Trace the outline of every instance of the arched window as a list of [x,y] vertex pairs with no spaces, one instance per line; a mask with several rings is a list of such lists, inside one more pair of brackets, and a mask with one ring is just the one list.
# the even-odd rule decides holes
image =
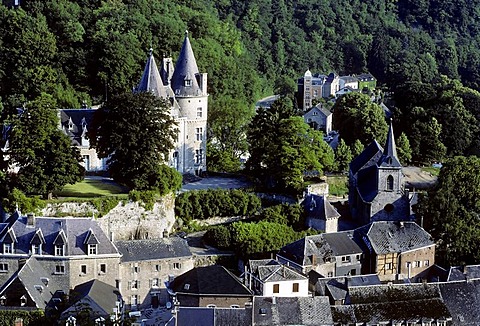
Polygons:
[[387,190],[392,191],[394,188],[394,179],[392,175],[389,175],[387,178],[387,182],[386,187],[387,185]]

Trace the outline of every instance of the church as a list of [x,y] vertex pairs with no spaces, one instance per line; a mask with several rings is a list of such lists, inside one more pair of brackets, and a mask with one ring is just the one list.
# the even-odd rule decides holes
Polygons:
[[349,203],[352,217],[360,226],[375,221],[397,221],[410,220],[410,199],[408,191],[405,188],[404,176],[402,170],[402,166],[397,156],[396,146],[391,121],[384,149],[375,140],[359,155],[350,163],[349,178]]
[[[174,67],[172,58],[163,58],[160,67],[156,62],[151,49],[146,62],[143,74],[138,85],[133,91],[138,92],[151,92],[157,96],[165,99],[171,104],[170,112],[177,125],[178,133],[174,149],[170,152],[167,164],[181,173],[201,175],[206,171],[206,148],[207,138],[206,134],[208,107],[207,74],[199,72],[191,44],[187,32],[178,58]],[[99,159],[94,149],[90,149],[87,133],[88,125],[95,111],[93,108],[84,108],[80,109],[63,109],[58,111],[60,127],[66,134],[70,136],[74,145],[78,147],[81,153],[86,171],[106,171],[106,159]]]

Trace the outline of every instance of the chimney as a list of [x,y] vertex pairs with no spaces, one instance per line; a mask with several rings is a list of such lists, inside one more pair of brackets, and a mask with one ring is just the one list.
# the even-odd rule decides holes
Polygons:
[[35,217],[33,213],[28,213],[27,216],[27,226],[34,226],[35,224]]
[[18,270],[20,270],[26,263],[27,259],[19,259],[18,262]]

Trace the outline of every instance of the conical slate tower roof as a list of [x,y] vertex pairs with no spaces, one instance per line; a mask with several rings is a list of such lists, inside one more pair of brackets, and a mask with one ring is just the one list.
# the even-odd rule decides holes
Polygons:
[[146,63],[144,71],[137,89],[138,92],[153,92],[157,97],[167,98],[167,91],[160,74],[153,55],[153,49],[150,49],[149,56]]
[[396,146],[394,138],[392,121],[390,119],[390,123],[386,142],[384,149],[383,154],[378,164],[379,166],[390,167],[402,167],[397,156]]
[[196,77],[199,73],[196,61],[188,36],[188,32],[186,32],[185,37],[175,68],[171,81],[172,88],[176,96],[197,96],[203,94],[198,84]]

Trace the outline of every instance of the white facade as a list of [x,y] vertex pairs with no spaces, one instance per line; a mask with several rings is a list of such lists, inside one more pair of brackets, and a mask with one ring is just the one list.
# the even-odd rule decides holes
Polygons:
[[271,282],[265,282],[263,285],[263,291],[262,295],[272,297],[274,296],[279,297],[304,297],[308,296],[308,279],[303,279],[301,280],[294,280]]

